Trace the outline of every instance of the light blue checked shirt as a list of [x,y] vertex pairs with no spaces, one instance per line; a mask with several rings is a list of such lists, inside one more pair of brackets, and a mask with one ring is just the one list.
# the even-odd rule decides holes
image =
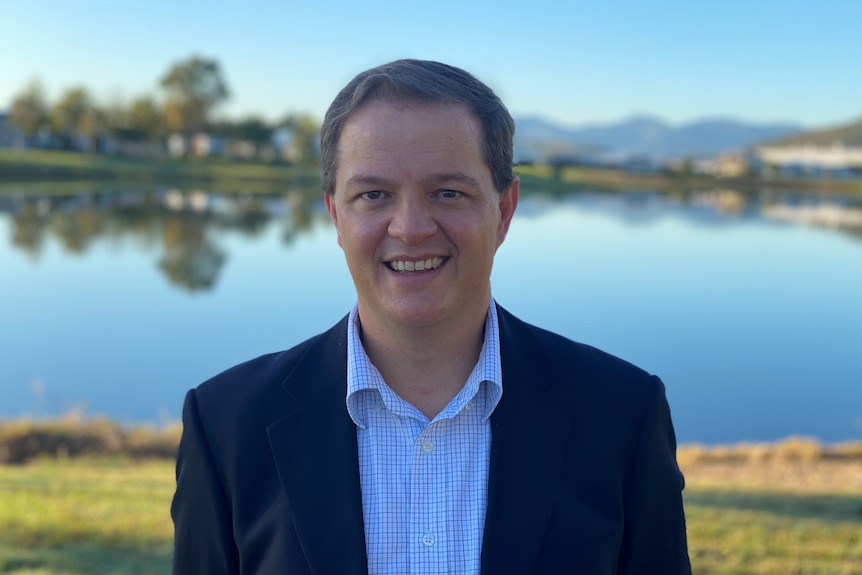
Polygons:
[[502,383],[499,338],[496,307],[492,298],[486,319],[483,344],[477,364],[459,394],[432,420],[392,391],[366,354],[359,336],[358,307],[349,315],[348,338],[347,409],[357,428],[359,464],[369,575],[409,574],[479,573],[482,541],[486,507],[491,438],[490,416],[502,396]]

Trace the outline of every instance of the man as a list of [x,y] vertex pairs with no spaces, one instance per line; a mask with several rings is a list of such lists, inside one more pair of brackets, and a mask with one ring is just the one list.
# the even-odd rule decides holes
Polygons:
[[357,307],[335,327],[287,351],[258,358],[231,369],[191,391],[186,399],[172,515],[176,526],[174,573],[486,573],[689,574],[681,495],[683,480],[675,460],[675,439],[661,381],[607,354],[521,322],[493,302],[489,280],[495,252],[504,240],[518,202],[519,183],[512,171],[513,120],[493,91],[464,71],[435,62],[401,60],[364,72],[342,89],[327,113],[321,133],[324,198],[358,293]]

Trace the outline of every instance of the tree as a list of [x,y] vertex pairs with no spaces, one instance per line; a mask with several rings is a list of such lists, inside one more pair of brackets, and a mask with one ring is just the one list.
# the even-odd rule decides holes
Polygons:
[[81,87],[67,89],[51,110],[51,123],[53,128],[57,133],[72,136],[82,129],[85,119],[90,115],[92,107],[91,99],[85,88]]
[[12,103],[9,121],[27,136],[32,137],[36,135],[42,126],[46,125],[48,118],[48,109],[41,83],[34,78],[20,94],[15,97]]
[[101,118],[104,124],[104,131],[109,133],[122,139],[126,138],[126,135],[129,130],[129,108],[126,102],[118,95],[114,95],[108,102],[100,108],[100,112]]
[[305,114],[297,115],[292,114],[285,117],[279,125],[291,131],[292,139],[286,149],[288,159],[295,163],[306,165],[314,165],[319,159],[319,133],[320,127],[313,117]]
[[152,140],[162,132],[164,123],[164,119],[155,100],[149,96],[141,96],[133,101],[129,110],[129,127],[143,138]]
[[262,145],[268,143],[272,136],[273,130],[262,118],[251,116],[235,123],[232,128],[231,135],[239,139],[250,141],[257,145]]
[[201,130],[207,125],[211,111],[220,103],[229,97],[229,91],[217,61],[194,56],[188,59],[175,63],[161,79],[161,86],[166,90],[168,95],[165,105],[165,121],[170,130],[188,134]]
[[191,132],[194,130],[187,128],[185,118],[183,105],[177,100],[168,98],[164,103],[162,114],[164,120],[165,128],[170,132]]
[[101,135],[105,133],[108,127],[108,122],[105,112],[94,106],[89,106],[84,112],[77,124],[76,129],[77,134],[87,137],[87,147],[88,151],[94,151],[97,139]]

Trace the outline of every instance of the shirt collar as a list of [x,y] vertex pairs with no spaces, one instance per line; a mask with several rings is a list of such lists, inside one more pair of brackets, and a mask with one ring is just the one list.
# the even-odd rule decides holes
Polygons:
[[[496,407],[502,395],[502,376],[498,320],[495,300],[491,298],[486,316],[483,343],[478,360],[462,389],[435,419],[452,417],[476,397],[484,397],[484,405],[476,405],[483,410],[483,422],[488,419]],[[359,334],[358,303],[349,314],[347,330],[348,341],[347,352],[347,391],[346,402],[349,415],[357,426],[364,429],[366,425],[365,410],[370,408],[369,396],[377,395],[389,409],[395,411],[397,396],[389,387],[366,353]],[[484,383],[485,393],[477,395]],[[369,393],[365,390],[376,390],[379,394]]]

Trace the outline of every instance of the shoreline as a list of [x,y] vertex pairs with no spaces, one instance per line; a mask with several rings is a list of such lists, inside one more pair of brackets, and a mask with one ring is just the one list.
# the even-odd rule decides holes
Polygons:
[[[0,464],[21,463],[40,457],[70,458],[89,456],[127,456],[133,458],[174,458],[182,430],[182,423],[174,421],[161,424],[125,424],[103,416],[89,416],[75,411],[59,417],[37,418],[30,417],[0,418]],[[741,442],[708,446],[696,443],[680,444],[677,449],[677,457],[680,467],[694,471],[711,469],[804,467],[816,464],[826,467],[845,464],[858,465],[859,489],[862,489],[862,439],[825,443],[810,437],[793,436],[770,442]]]
[[688,484],[696,489],[741,489],[757,491],[806,493],[814,494],[833,493],[862,495],[862,441],[848,441],[831,444],[824,444],[812,438],[800,437],[789,437],[779,441],[764,443],[741,443],[720,445],[709,447],[695,444],[681,445],[677,452],[677,460]]
[[[70,152],[35,150],[0,150],[0,179],[4,186],[18,186],[24,189],[35,184],[55,185],[60,183],[77,184],[92,182],[120,184],[131,183],[151,183],[191,185],[239,186],[253,192],[265,192],[288,187],[319,188],[320,176],[318,167],[305,166],[235,162],[220,159],[156,160],[116,157]],[[650,189],[665,191],[682,191],[696,189],[727,189],[745,192],[765,190],[862,195],[862,180],[790,178],[741,176],[724,178],[703,174],[679,174],[664,172],[634,172],[621,169],[578,166],[567,166],[558,169],[548,165],[521,165],[514,167],[524,187],[536,187],[559,193],[585,187],[611,191],[628,191]]]

